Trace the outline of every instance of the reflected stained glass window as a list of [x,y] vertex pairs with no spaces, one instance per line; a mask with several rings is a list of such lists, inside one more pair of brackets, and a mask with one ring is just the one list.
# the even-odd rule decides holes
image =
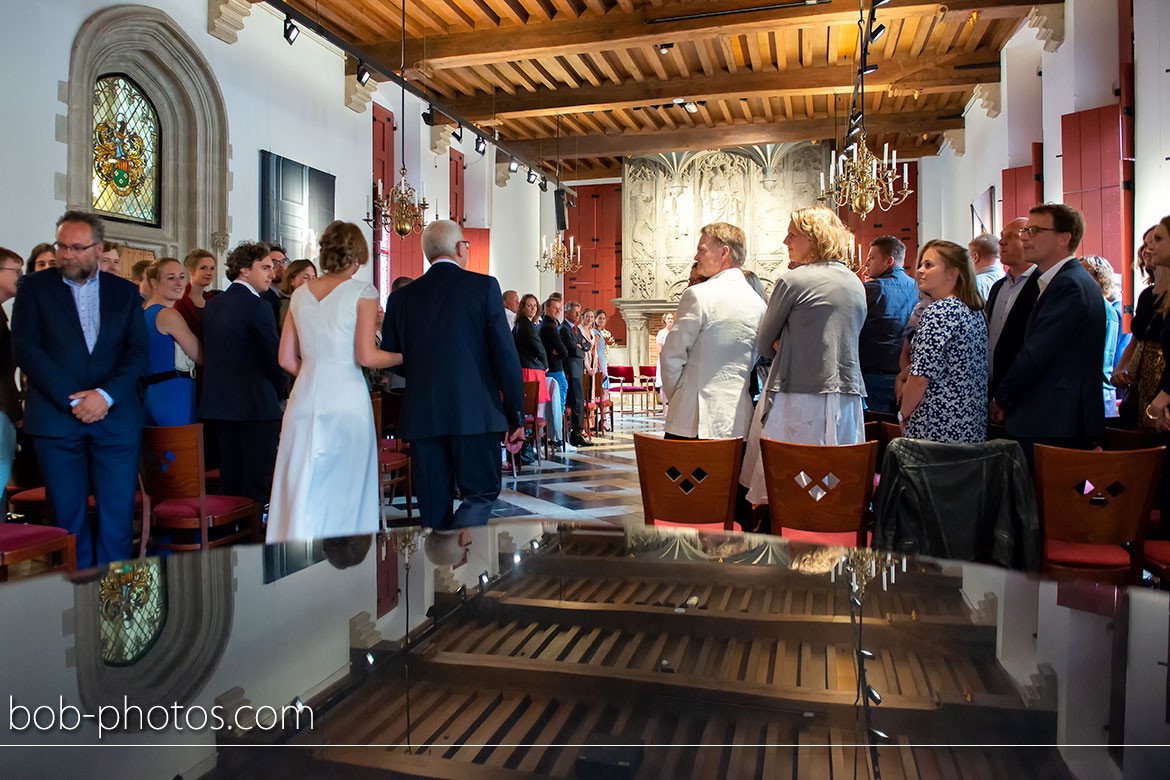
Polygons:
[[137,222],[159,224],[159,125],[156,111],[144,93],[127,76],[109,75],[96,80],[93,98],[93,169],[92,190],[93,208],[98,212]]
[[103,660],[107,666],[125,666],[133,664],[144,656],[160,635],[167,616],[167,600],[165,594],[165,568],[158,558],[130,563],[115,564],[102,580],[99,589],[101,647]]

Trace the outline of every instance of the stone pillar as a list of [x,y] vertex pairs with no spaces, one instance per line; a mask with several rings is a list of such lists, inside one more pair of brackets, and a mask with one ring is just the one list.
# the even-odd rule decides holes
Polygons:
[[647,316],[643,313],[628,312],[623,308],[622,315],[627,327],[627,343],[630,365],[637,367],[646,363],[649,353]]

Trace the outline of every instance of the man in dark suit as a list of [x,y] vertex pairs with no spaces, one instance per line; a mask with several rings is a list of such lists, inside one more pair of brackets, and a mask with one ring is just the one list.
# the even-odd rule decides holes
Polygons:
[[568,439],[568,434],[562,430],[563,424],[563,416],[567,395],[567,382],[564,369],[565,348],[559,330],[562,311],[562,300],[551,297],[544,303],[544,315],[541,322],[540,334],[548,362],[547,377],[556,387],[549,390],[554,397],[549,422],[554,440],[553,447],[560,447],[562,441]]
[[279,286],[282,281],[289,261],[283,247],[279,245],[268,243],[269,251],[268,257],[272,264],[272,280],[268,288],[260,294],[272,308],[275,319],[279,326],[282,303],[285,297],[280,290]]
[[[11,330],[17,363],[29,380],[23,428],[33,437],[56,524],[76,536],[77,566],[85,568],[128,558],[131,553],[132,523],[143,413],[137,385],[148,364],[148,339],[137,286],[116,276],[98,271],[98,254],[104,239],[104,225],[98,217],[84,212],[68,211],[58,220],[56,235],[56,267],[26,277],[19,286]],[[96,544],[86,512],[91,487],[96,499],[98,530]]]
[[203,312],[204,349],[203,386],[199,410],[200,417],[215,429],[220,459],[220,494],[249,497],[263,504],[268,499],[279,440],[281,415],[280,396],[287,380],[278,363],[279,339],[271,308],[263,296],[273,280],[269,246],[265,244],[245,242],[236,247],[227,257],[226,272],[231,283],[223,293],[208,301]]
[[1019,231],[1027,226],[1027,218],[1017,218],[1006,224],[1000,235],[1000,259],[1007,274],[995,282],[989,293],[987,304],[990,397],[994,398],[995,391],[1023,345],[1025,331],[1033,307],[1039,295],[1038,273],[1035,266],[1025,258]]
[[1105,304],[1098,285],[1078,261],[1074,254],[1084,233],[1083,216],[1076,210],[1063,204],[1045,204],[1032,208],[1025,227],[1020,232],[1025,259],[1037,264],[1039,294],[1025,329],[1023,345],[998,385],[990,408],[993,422],[1005,421],[1008,434],[1019,441],[1029,461],[1036,443],[1075,448],[1089,448],[1104,431],[1104,411],[1100,375],[1105,336]]
[[581,308],[579,303],[571,301],[565,304],[565,320],[560,327],[560,333],[565,352],[563,363],[568,387],[567,392],[566,408],[570,409],[572,430],[566,437],[574,447],[593,446],[582,435],[584,420],[584,358],[589,346],[578,326],[581,315]]
[[[507,327],[499,284],[493,277],[466,271],[469,245],[456,222],[441,220],[427,225],[422,236],[422,250],[432,264],[424,275],[390,295],[383,327],[382,349],[402,353],[406,385],[398,431],[411,445],[412,465],[422,524],[443,533],[486,524],[501,487],[500,435],[506,432],[510,443],[523,441],[523,392],[520,366],[512,335]],[[463,498],[458,511],[452,511],[456,487]]]

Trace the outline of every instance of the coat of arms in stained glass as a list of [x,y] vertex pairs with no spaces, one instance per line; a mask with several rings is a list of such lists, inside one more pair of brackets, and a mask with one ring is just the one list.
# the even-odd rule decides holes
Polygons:
[[155,224],[159,223],[159,128],[157,114],[146,95],[128,78],[118,75],[99,77],[94,88],[93,176],[92,185],[93,208],[99,212],[134,221]]

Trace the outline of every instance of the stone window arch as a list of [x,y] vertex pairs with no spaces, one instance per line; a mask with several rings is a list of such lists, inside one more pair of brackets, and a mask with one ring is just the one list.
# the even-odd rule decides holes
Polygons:
[[211,68],[194,42],[165,11],[138,5],[118,5],[96,12],[83,23],[73,43],[68,94],[66,203],[70,209],[93,210],[94,115],[93,92],[99,79],[110,74],[122,74],[148,97],[157,113],[159,129],[158,224],[110,220],[107,229],[107,238],[152,251],[158,256],[181,256],[194,247],[208,248],[221,258],[229,241],[230,221],[227,213],[230,153],[227,112],[219,85]]

